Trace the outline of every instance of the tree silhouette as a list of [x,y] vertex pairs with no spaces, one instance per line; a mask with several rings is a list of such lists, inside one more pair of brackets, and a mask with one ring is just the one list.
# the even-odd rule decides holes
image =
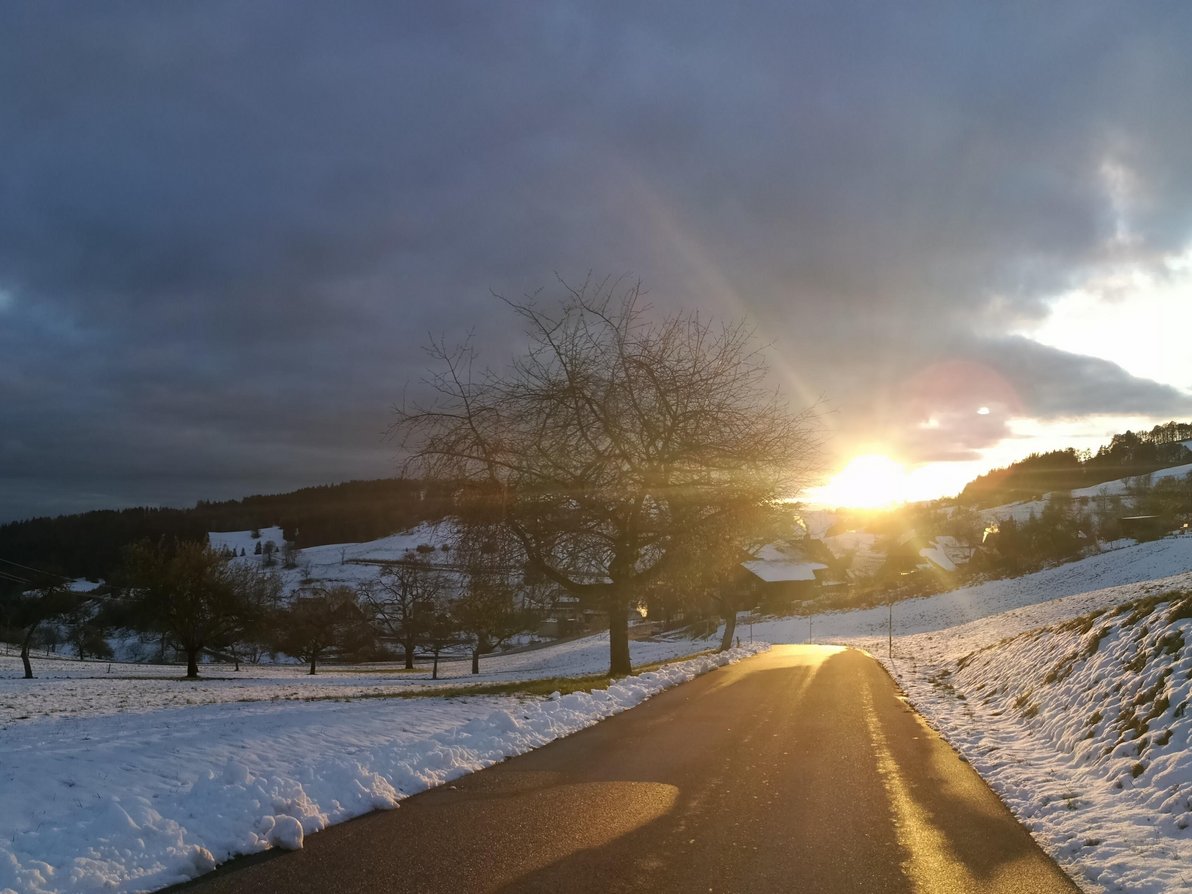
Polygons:
[[716,325],[688,312],[653,321],[637,286],[606,280],[567,289],[562,304],[550,310],[531,301],[506,303],[526,325],[530,348],[502,371],[476,371],[471,343],[455,350],[436,343],[431,352],[441,366],[431,380],[437,395],[431,403],[400,410],[393,429],[412,456],[411,464],[430,477],[475,483],[483,498],[493,502],[531,569],[608,612],[611,674],[629,673],[628,611],[640,601],[642,588],[674,562],[685,542],[719,526],[726,516],[747,517],[743,507],[765,505],[795,493],[815,463],[819,437],[813,411],[792,412],[773,386],[764,353],[744,323]]

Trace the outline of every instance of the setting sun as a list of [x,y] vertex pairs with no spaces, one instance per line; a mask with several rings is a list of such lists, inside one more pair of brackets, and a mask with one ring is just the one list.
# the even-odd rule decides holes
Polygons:
[[877,509],[903,502],[907,499],[908,475],[903,466],[888,457],[881,455],[864,455],[853,459],[825,485],[815,490],[812,498],[817,502],[829,506],[845,508]]

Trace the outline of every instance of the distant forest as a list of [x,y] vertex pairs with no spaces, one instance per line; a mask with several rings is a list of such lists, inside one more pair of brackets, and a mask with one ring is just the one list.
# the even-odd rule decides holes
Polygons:
[[139,540],[165,538],[203,542],[210,531],[248,530],[280,525],[286,537],[299,548],[332,543],[368,541],[406,529],[424,521],[435,521],[451,513],[454,485],[397,478],[309,487],[285,494],[250,496],[242,499],[218,502],[201,501],[191,509],[138,508],[97,511],[51,518],[39,518],[0,525],[0,558],[65,576],[110,579],[123,561],[125,547]]
[[963,505],[980,508],[1039,498],[1047,492],[1080,489],[1127,477],[1142,476],[1164,468],[1192,463],[1192,453],[1179,442],[1192,440],[1192,423],[1169,423],[1155,427],[1148,432],[1126,432],[1116,435],[1095,453],[1070,449],[1033,454],[1004,468],[994,470],[970,482],[959,495],[959,502]]

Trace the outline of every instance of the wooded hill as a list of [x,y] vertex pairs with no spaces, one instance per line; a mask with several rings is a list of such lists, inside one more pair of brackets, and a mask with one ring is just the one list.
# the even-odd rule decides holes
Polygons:
[[[414,526],[421,522],[438,520],[453,513],[455,485],[394,478],[308,487],[284,494],[250,496],[230,501],[201,501],[189,509],[140,508],[96,511],[52,518],[39,518],[0,525],[0,557],[65,576],[111,579],[121,564],[126,546],[139,540],[165,538],[202,542],[210,531],[244,530],[280,525],[297,547],[373,540]],[[1168,423],[1148,431],[1117,434],[1094,454],[1071,449],[1033,455],[973,480],[959,496],[962,506],[987,507],[1038,497],[1047,492],[1070,490],[1192,462],[1192,454],[1179,442],[1192,439],[1192,423]]]
[[1173,421],[1144,432],[1127,431],[1116,435],[1095,453],[1070,449],[1032,454],[1022,460],[980,476],[966,486],[958,498],[962,505],[980,508],[1039,498],[1048,492],[1080,489],[1127,477],[1141,476],[1162,469],[1192,462],[1192,453],[1180,443],[1192,439],[1192,423],[1177,423]]
[[250,496],[242,499],[217,502],[201,501],[190,509],[139,508],[95,511],[51,518],[39,518],[0,525],[0,557],[66,576],[110,579],[120,566],[126,546],[139,540],[164,538],[204,542],[208,532],[252,529],[278,525],[297,547],[373,540],[427,521],[438,520],[451,513],[454,486],[399,479],[382,479],[309,487],[283,494]]

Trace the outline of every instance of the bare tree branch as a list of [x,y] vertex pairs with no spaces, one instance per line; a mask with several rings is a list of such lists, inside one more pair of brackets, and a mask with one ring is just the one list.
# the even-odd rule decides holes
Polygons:
[[820,431],[815,407],[792,413],[781,394],[770,386],[766,354],[745,322],[716,324],[688,312],[655,320],[643,302],[640,283],[590,277],[578,287],[559,279],[566,296],[560,304],[544,308],[534,295],[519,303],[499,296],[525,323],[531,347],[501,371],[475,369],[472,342],[455,349],[433,341],[429,352],[440,368],[430,379],[435,396],[429,405],[399,410],[391,430],[411,453],[411,466],[425,475],[450,478],[502,495],[502,521],[522,548],[527,564],[576,595],[598,599],[610,618],[610,668],[615,673],[629,670],[626,611],[639,599],[638,589],[664,571],[706,533],[748,540],[748,507],[764,508],[795,494],[817,470]]

